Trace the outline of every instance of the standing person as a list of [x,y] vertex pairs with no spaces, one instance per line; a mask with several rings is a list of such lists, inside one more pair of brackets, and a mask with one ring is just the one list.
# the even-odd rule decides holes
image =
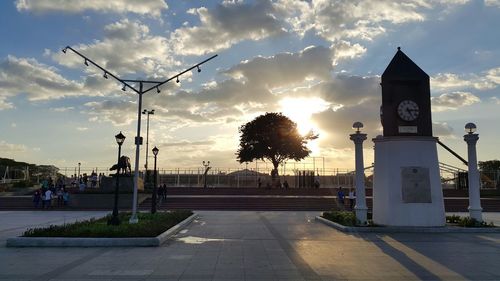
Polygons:
[[52,192],[50,189],[47,189],[45,192],[44,196],[45,208],[51,208]]
[[287,180],[284,180],[283,186],[286,190],[287,189],[289,188],[289,184],[288,184]]
[[258,188],[260,188],[262,184],[260,176],[257,181],[258,185]]
[[350,209],[352,212],[354,206],[355,200],[355,191],[351,188],[350,187],[348,197],[350,205]]
[[167,197],[167,188],[166,184],[163,184],[162,189],[162,197],[165,201]]
[[39,207],[39,204],[41,200],[41,194],[40,190],[36,190],[33,196],[33,199],[34,207],[37,208]]
[[59,207],[63,206],[63,188],[61,187],[59,188],[58,188],[56,193],[57,197],[57,206]]
[[63,196],[63,200],[65,208],[67,205],[68,207],[70,195],[68,191],[66,190],[64,190]]
[[340,186],[337,193],[337,196],[339,207],[341,210],[344,210],[344,200],[345,196],[341,186]]

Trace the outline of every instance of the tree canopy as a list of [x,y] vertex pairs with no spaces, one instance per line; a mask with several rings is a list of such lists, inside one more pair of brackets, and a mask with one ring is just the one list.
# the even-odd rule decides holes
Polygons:
[[240,145],[237,153],[237,159],[240,163],[247,162],[251,162],[258,159],[263,160],[269,160],[273,165],[274,169],[272,175],[277,177],[278,173],[278,165],[286,160],[291,159],[298,161],[308,156],[311,151],[306,147],[307,142],[316,138],[319,136],[311,132],[304,136],[299,133],[297,128],[297,124],[285,116],[280,113],[267,113],[257,117],[239,128],[240,135]]
[[487,161],[479,161],[478,165],[480,170],[483,171],[489,172],[496,171],[500,170],[500,160],[489,160]]

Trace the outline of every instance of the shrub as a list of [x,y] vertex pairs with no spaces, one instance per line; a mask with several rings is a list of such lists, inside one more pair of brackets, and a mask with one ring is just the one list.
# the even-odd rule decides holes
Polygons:
[[489,225],[485,222],[484,221],[480,222],[477,220],[473,218],[469,217],[461,217],[459,221],[458,220],[458,225],[462,227],[494,227],[493,221],[492,223],[491,221]]
[[324,212],[322,216],[324,218],[329,220],[340,224],[346,226],[354,226],[358,224],[358,222],[354,213],[353,212],[343,211],[333,211],[331,212]]
[[461,217],[457,215],[452,215],[450,216],[446,216],[446,222],[448,223],[452,223],[456,224],[460,222]]
[[117,226],[106,224],[111,217],[111,215],[98,219],[93,218],[88,220],[62,225],[52,225],[48,227],[40,228],[32,228],[24,232],[23,236],[28,237],[153,237],[157,236],[193,214],[191,211],[181,210],[169,212],[158,212],[154,214],[146,213],[138,213],[139,223],[135,224],[129,224],[128,221],[131,215],[130,213],[119,213],[121,224]]

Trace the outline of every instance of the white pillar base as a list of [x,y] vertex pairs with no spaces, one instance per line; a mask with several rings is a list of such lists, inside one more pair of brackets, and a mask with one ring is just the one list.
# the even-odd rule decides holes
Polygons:
[[[445,219],[444,202],[437,155],[436,138],[430,137],[382,137],[373,139],[375,146],[375,157],[373,199],[373,220],[375,224],[393,226],[445,226]],[[416,173],[414,177],[411,173]]]
[[366,225],[367,221],[367,214],[368,208],[366,207],[361,207],[355,206],[354,208],[357,220],[359,221],[361,225]]
[[471,218],[475,219],[480,222],[482,222],[483,221],[482,216],[482,208],[476,208],[468,207],[469,214]]

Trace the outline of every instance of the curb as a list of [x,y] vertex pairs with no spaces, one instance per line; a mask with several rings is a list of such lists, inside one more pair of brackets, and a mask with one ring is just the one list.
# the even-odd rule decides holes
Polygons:
[[157,247],[159,246],[193,221],[198,215],[194,214],[184,220],[156,237],[111,238],[91,238],[79,237],[75,238],[53,237],[20,237],[8,238],[6,242],[6,247]]
[[488,228],[477,228],[455,227],[446,226],[442,227],[403,227],[393,226],[371,227],[355,227],[345,226],[318,216],[316,216],[315,220],[343,232],[352,233],[500,233],[500,227]]

